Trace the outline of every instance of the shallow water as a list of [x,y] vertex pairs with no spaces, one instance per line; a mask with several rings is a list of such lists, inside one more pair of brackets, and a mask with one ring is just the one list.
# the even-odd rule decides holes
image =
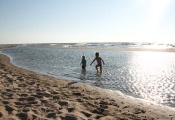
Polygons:
[[[161,52],[143,52],[139,51],[135,52],[131,51],[129,52],[125,51],[105,50],[98,50],[98,51],[105,62],[106,63],[103,67],[103,74],[96,73],[95,67],[96,63],[89,65],[94,58],[94,54],[97,50],[69,49],[64,49],[42,48],[34,48],[20,47],[18,48],[14,48],[1,50],[2,53],[7,54],[11,58],[11,62],[16,65],[23,68],[31,70],[35,72],[44,74],[64,79],[73,80],[83,82],[95,86],[107,89],[118,90],[124,93],[132,96],[146,99],[154,102],[159,104],[166,105],[171,107],[175,107],[175,53]],[[82,71],[80,64],[82,55],[86,55],[87,65],[86,71]]]

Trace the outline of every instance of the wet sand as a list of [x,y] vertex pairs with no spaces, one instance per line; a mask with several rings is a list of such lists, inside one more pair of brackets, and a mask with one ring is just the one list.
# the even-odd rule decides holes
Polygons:
[[90,86],[85,84],[72,81],[62,80],[44,75],[34,73],[34,72],[19,68],[11,64],[10,60],[7,56],[0,54],[0,119],[5,120],[31,120],[35,119],[48,120],[108,120],[169,120],[175,120],[175,108],[171,108],[154,104],[150,102],[135,98],[124,95],[119,92],[115,92],[110,90],[104,90],[100,88]]

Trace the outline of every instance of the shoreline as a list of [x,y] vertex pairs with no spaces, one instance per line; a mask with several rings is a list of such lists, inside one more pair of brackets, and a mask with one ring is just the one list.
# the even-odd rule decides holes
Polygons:
[[[109,50],[124,51],[136,51],[140,52],[138,51],[145,52],[175,52],[175,49],[171,48],[164,49],[160,49],[146,48],[119,48],[118,46],[118,48],[98,47],[68,47],[52,46],[24,46],[22,47],[35,48],[48,48],[63,49],[79,49],[90,50],[94,49],[95,50]],[[14,45],[15,46],[10,45],[12,46],[2,46],[4,45],[0,46],[0,49],[13,48],[18,47]]]
[[35,73],[31,71],[21,68],[16,67],[10,63],[10,59],[6,55],[0,54],[0,76],[1,80],[0,89],[0,119],[12,119],[16,120],[21,119],[42,119],[47,120],[51,119],[66,120],[97,120],[95,119],[104,120],[117,120],[130,120],[136,119],[151,120],[155,119],[164,120],[175,120],[175,108],[172,108],[155,104],[147,101],[131,97],[123,94],[119,92],[114,92],[111,90],[106,90],[99,88],[90,86],[86,84],[73,81],[63,80],[48,76]]
[[108,48],[104,47],[106,48],[98,47],[94,48],[96,47],[89,48],[91,47],[67,47],[53,46],[29,46],[29,48],[48,48],[63,49],[79,49],[92,50],[90,49],[99,50],[109,50],[124,51],[136,51],[151,52],[175,52],[175,49],[171,48],[165,49],[158,49],[144,48]]

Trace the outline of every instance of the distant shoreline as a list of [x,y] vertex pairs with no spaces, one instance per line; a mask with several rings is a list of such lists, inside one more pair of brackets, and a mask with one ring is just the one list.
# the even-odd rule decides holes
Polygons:
[[[95,50],[109,50],[124,51],[138,51],[153,52],[175,52],[175,49],[171,48],[163,49],[156,49],[140,48],[119,48],[119,47],[117,48],[103,47],[104,48],[100,47],[68,47],[52,46],[25,46],[23,47],[34,48],[52,48],[57,49],[55,48],[60,49],[79,49],[90,50],[94,49]],[[2,45],[1,44],[0,49],[10,48],[14,48],[18,46],[13,45]]]
[[13,45],[15,46],[9,45],[11,46],[7,45],[2,45],[1,44],[0,49],[13,48],[17,46]]
[[87,50],[85,49],[90,50],[88,49],[93,50],[91,49],[98,50],[109,50],[124,51],[139,51],[154,52],[175,52],[175,49],[171,48],[167,49],[155,49],[141,48],[109,48],[105,47],[107,48],[103,48],[97,47],[98,48],[92,47],[93,48],[87,47],[67,47],[53,46],[31,46],[28,48],[51,48],[66,49],[83,49]]

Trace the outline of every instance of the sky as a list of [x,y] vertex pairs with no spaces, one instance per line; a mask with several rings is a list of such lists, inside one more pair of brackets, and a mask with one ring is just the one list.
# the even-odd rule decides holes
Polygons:
[[0,0],[0,44],[14,44],[37,43],[59,43],[100,42],[158,42],[162,43],[167,42],[175,42],[175,0]]

